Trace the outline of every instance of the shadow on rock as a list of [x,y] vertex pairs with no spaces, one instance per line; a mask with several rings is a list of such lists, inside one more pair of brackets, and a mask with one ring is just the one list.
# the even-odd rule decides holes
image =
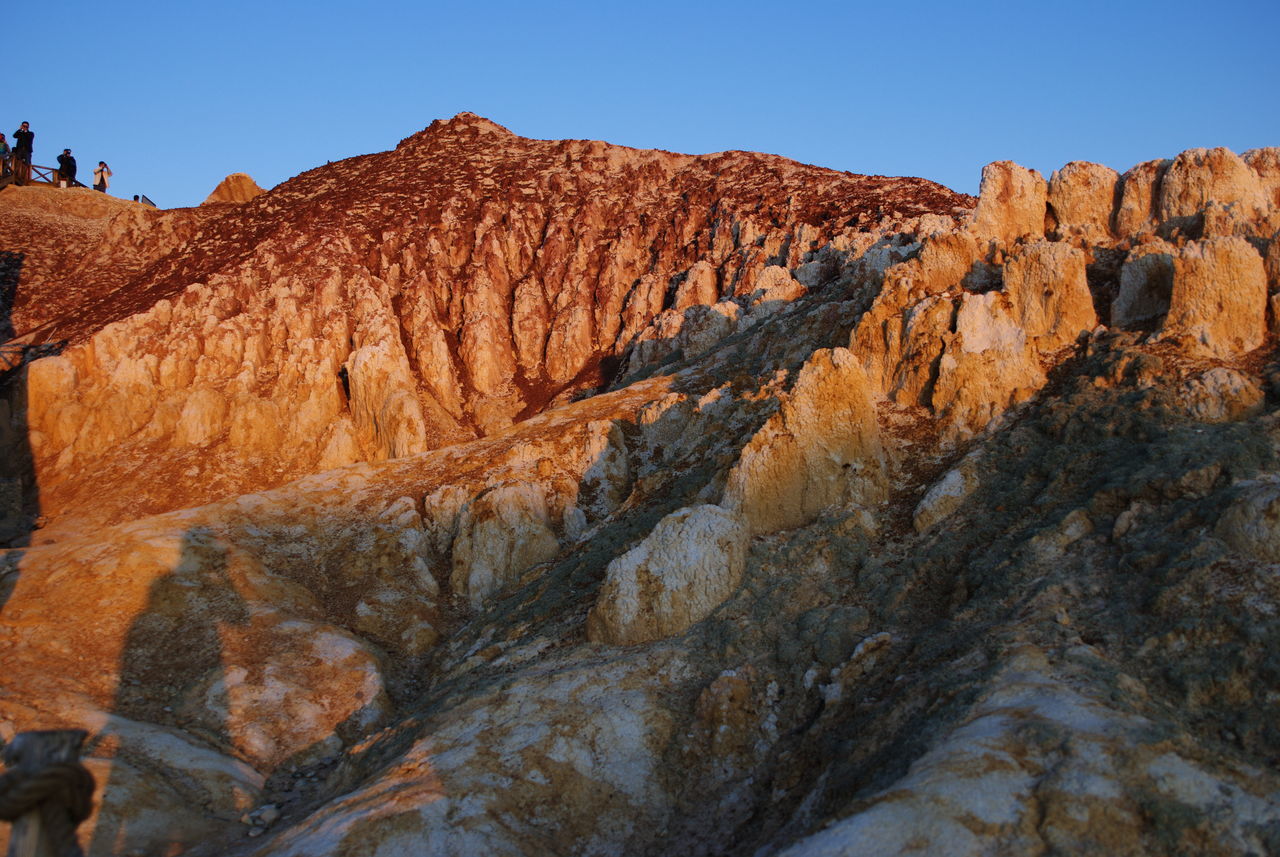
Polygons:
[[[210,532],[196,529],[186,533],[177,567],[152,585],[144,611],[137,616],[126,638],[113,714],[129,720],[180,729],[220,753],[232,755],[227,716],[230,707],[224,665],[224,639],[249,623],[249,612],[228,577],[226,550]],[[168,849],[188,847],[192,839],[175,823],[167,842],[158,841],[155,824],[134,822],[139,816],[136,790],[113,788],[114,776],[99,785],[99,817],[88,853],[94,855],[138,853],[171,853]]]
[[16,332],[12,323],[12,312],[23,262],[23,254],[0,251],[0,548],[28,546],[33,523],[40,514],[39,496],[28,434],[26,376],[24,365],[25,348],[8,344]]

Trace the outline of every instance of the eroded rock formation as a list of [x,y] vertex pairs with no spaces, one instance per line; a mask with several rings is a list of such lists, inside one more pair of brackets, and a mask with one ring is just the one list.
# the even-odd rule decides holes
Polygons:
[[265,192],[250,176],[244,173],[232,173],[220,182],[201,205],[207,205],[217,203],[242,203],[250,201]]
[[4,437],[28,457],[46,522],[0,558],[0,732],[75,725],[92,731],[90,765],[105,788],[87,832],[93,854],[785,854],[1266,853],[1280,819],[1275,687],[1280,369],[1276,354],[1278,151],[1197,150],[1118,174],[1077,161],[1044,178],[1005,161],[986,168],[978,204],[921,181],[848,176],[742,152],[698,157],[523,138],[465,114],[377,154],[314,170],[239,206],[89,215],[84,256],[25,267],[13,320],[18,334],[71,341],[8,378]]
[[[465,113],[405,140],[393,151],[322,166],[242,205],[167,212],[129,209],[109,219],[58,282],[37,274],[20,289],[13,316],[17,333],[71,341],[26,417],[48,515],[106,490],[95,474],[127,458],[136,462],[132,481],[152,488],[120,509],[101,507],[106,521],[144,509],[156,512],[279,482],[322,467],[401,456],[498,431],[581,389],[600,386],[657,316],[662,340],[675,340],[687,314],[726,298],[744,301],[758,291],[769,305],[794,295],[784,268],[838,235],[867,236],[875,219],[966,213],[969,199],[922,180],[849,176],[746,152],[694,157],[578,141],[548,142],[523,139],[488,121]],[[201,497],[183,492],[171,476],[194,466],[200,471]],[[708,343],[726,330],[712,325]]]

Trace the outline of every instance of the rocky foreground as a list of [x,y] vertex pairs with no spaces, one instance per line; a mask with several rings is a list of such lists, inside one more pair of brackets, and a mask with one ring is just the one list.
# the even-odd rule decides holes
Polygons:
[[382,152],[312,170],[262,195],[165,213],[68,190],[10,189],[0,193],[0,247],[16,290],[9,322],[17,342],[68,342],[5,381],[0,572],[0,733],[69,726],[88,729],[100,804],[81,832],[91,855],[523,855],[1263,854],[1280,852],[1280,150],[1194,150],[1117,173],[1074,162],[1045,179],[1008,162],[987,166],[977,201],[924,181],[845,175],[746,152],[694,157],[575,141],[532,141],[465,113]]

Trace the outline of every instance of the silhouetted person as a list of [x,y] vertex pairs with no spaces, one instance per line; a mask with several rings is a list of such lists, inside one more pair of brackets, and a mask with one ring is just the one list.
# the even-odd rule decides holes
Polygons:
[[30,172],[33,153],[34,132],[30,131],[28,122],[24,121],[18,130],[13,133],[14,143],[13,152],[15,179],[19,184],[24,184],[30,180]]
[[12,150],[4,134],[0,132],[0,169],[2,169],[1,176],[8,176],[12,174]]
[[132,198],[132,201],[136,202],[140,202],[139,195],[135,194]]
[[113,174],[105,161],[100,161],[94,171],[94,189],[105,193],[109,185],[109,179]]
[[58,157],[59,172],[62,179],[67,186],[71,186],[75,183],[77,168],[77,164],[75,158],[71,155],[71,151],[68,147]]

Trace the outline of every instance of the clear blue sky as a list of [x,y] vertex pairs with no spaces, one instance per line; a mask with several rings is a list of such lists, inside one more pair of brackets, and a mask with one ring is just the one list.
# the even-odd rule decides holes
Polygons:
[[146,193],[163,207],[198,204],[226,174],[243,170],[266,188],[329,160],[388,149],[436,119],[468,109],[533,138],[585,138],[692,153],[748,148],[851,172],[923,176],[974,193],[983,163],[1008,158],[1048,173],[1070,160],[1094,160],[1119,169],[1195,146],[1253,147],[1280,144],[1280,1],[1151,3],[817,2],[561,2],[417,3],[172,2],[72,3],[9,10],[23,34],[9,37],[0,130],[9,135],[25,119],[36,132],[36,163],[52,164],[63,147],[72,147],[84,178],[101,158],[114,168],[113,194]]

